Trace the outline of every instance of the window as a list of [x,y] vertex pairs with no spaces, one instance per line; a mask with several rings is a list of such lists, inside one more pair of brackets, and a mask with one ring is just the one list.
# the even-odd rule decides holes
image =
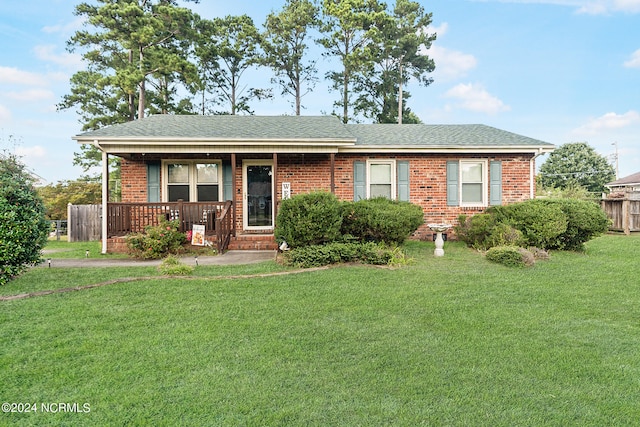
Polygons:
[[[452,206],[475,207],[485,207],[489,205],[498,205],[502,204],[502,165],[501,161],[474,160],[463,160],[459,161],[447,161],[447,205]],[[489,193],[492,198],[489,200]]]
[[410,197],[409,192],[409,161],[403,160],[381,160],[375,159],[366,161],[354,161],[353,168],[354,200],[356,201],[368,198],[382,197],[386,197],[393,200],[409,201]]
[[485,166],[484,162],[472,162],[462,161],[460,164],[461,200],[461,205],[466,206],[464,205],[484,206],[486,198],[485,197],[485,186],[484,175]]
[[186,202],[193,201],[216,201],[220,200],[221,183],[221,168],[219,163],[215,163],[200,161],[169,161],[165,163],[166,169],[166,197],[169,202],[177,201],[181,199]]
[[376,161],[367,161],[367,194],[368,198],[383,197],[390,199],[395,199],[395,161],[391,160],[385,161]]

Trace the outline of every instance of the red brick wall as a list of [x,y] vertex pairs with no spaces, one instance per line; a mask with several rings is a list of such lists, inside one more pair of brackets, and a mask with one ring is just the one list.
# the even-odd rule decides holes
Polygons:
[[[342,200],[353,200],[353,161],[365,161],[369,159],[392,159],[409,161],[410,201],[423,207],[426,223],[439,222],[456,223],[459,214],[473,215],[485,209],[479,208],[448,207],[446,203],[446,164],[447,160],[470,159],[487,159],[487,156],[435,154],[423,155],[359,155],[337,154],[335,158],[335,194]],[[318,190],[329,190],[331,181],[330,158],[328,154],[279,154],[278,159],[278,177],[277,200],[281,200],[281,182],[290,182],[292,195]],[[530,199],[530,154],[488,156],[489,160],[502,160],[502,199],[505,204]],[[122,159],[122,202],[147,202],[146,161]],[[236,193],[237,211],[237,229],[242,230],[242,193]],[[238,156],[236,171],[237,188],[242,190],[242,160],[245,156]],[[419,238],[426,238],[432,235],[425,225],[415,235]],[[268,160],[272,156],[262,156]]]
[[128,160],[123,158],[121,163],[122,201],[130,203],[145,203],[148,201],[147,192],[147,166],[144,161]]

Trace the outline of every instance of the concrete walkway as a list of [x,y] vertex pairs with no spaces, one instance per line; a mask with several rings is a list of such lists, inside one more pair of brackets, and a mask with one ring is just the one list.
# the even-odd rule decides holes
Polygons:
[[[67,268],[90,267],[139,267],[158,266],[162,260],[139,260],[124,258],[120,259],[91,257],[92,258],[70,259],[55,258],[55,253],[45,254],[45,261],[37,266],[41,268]],[[257,263],[275,259],[276,251],[270,251],[262,250],[258,251],[244,250],[239,250],[235,251],[228,251],[221,255],[211,256],[199,256],[196,261],[195,256],[187,256],[179,258],[184,264],[193,266],[198,265],[236,265]]]

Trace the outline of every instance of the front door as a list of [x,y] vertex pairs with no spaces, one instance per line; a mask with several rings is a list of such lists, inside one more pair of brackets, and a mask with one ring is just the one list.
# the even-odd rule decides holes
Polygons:
[[273,162],[268,160],[248,160],[243,162],[243,228],[246,230],[272,230],[274,225],[273,220],[274,203],[273,190]]

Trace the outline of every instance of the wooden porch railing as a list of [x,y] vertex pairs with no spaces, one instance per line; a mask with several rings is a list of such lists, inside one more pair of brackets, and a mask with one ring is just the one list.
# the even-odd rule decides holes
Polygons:
[[107,203],[107,233],[109,237],[126,235],[132,233],[143,232],[146,226],[159,224],[159,218],[165,218],[169,220],[179,220],[179,228],[181,232],[186,232],[192,229],[192,225],[197,224],[205,225],[205,234],[216,237],[216,248],[220,254],[227,249],[233,229],[232,212],[232,202],[173,202],[151,203]]

